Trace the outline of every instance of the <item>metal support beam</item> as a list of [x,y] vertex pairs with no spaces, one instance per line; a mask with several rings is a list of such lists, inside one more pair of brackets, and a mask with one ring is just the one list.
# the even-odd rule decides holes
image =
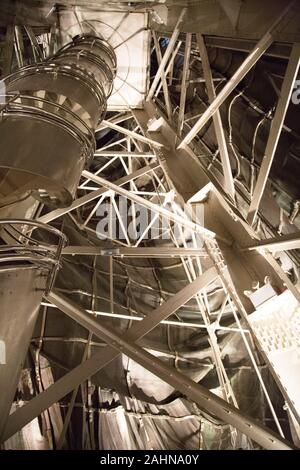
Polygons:
[[[166,107],[168,119],[171,120],[172,116],[172,110],[169,92],[165,71],[163,69],[162,74],[162,83],[163,91]],[[160,46],[159,41],[157,35],[155,31],[152,32],[156,53],[158,65],[160,66],[162,59],[162,55]]]
[[264,53],[272,43],[274,35],[279,29],[283,27],[283,20],[294,5],[296,0],[292,0],[288,5],[274,22],[253,50],[244,61],[217,96],[190,131],[182,141],[179,146],[180,149],[191,142],[191,141],[203,127],[219,108],[226,99],[235,88]]
[[152,153],[134,152],[129,152],[123,151],[125,152],[119,151],[115,151],[111,150],[113,151],[96,151],[94,155],[95,157],[100,156],[106,157],[110,157],[137,158],[154,158],[157,156],[156,155]]
[[192,34],[187,32],[186,36],[186,40],[184,57],[184,61],[182,75],[181,89],[179,109],[178,122],[178,134],[181,135],[183,127],[184,122],[185,110],[187,90],[187,86],[189,75],[190,55],[191,51],[192,39]]
[[[86,313],[92,314],[97,317],[115,318],[127,321],[143,321],[143,317],[141,316],[130,314],[131,315],[122,314],[107,312],[96,310],[85,309]],[[208,329],[208,325],[200,323],[187,321],[171,320],[162,320],[161,323],[162,324],[168,325],[181,328],[187,327],[192,328]],[[213,328],[215,331],[236,332],[241,332],[241,329],[234,327],[227,327],[219,325],[217,322],[213,324]],[[41,305],[51,308],[59,309],[53,304],[48,302],[42,301]],[[249,330],[243,328],[242,331],[245,333],[249,333]]]
[[[65,375],[42,393],[38,395],[25,405],[9,416],[7,426],[4,433],[4,441],[10,437],[45,410],[76,388],[81,383],[111,362],[120,354],[117,350],[109,345]],[[128,341],[137,341],[151,331],[162,321],[166,319],[189,301],[195,295],[216,279],[217,275],[215,268],[211,268],[191,283],[172,296],[145,318],[141,321],[135,324],[125,333],[123,338]],[[52,293],[48,300],[53,303],[53,294],[57,299],[57,295]]]
[[251,225],[254,223],[265,188],[274,157],[288,107],[294,84],[298,72],[300,60],[300,44],[295,44],[292,49],[282,86],[280,95],[272,123],[270,132],[267,143],[265,152],[259,172],[256,184],[248,213],[247,220]]
[[[236,408],[214,394],[201,385],[196,383],[185,375],[179,372],[145,350],[131,339],[127,339],[128,334],[124,337],[114,332],[112,329],[100,324],[74,303],[63,296],[54,291],[47,296],[57,307],[75,321],[99,338],[103,340],[118,353],[124,354],[158,377],[195,402],[203,409],[239,430],[258,443],[265,449],[288,450],[292,448],[288,442],[267,428],[261,425],[254,419],[241,412]],[[135,325],[139,327],[141,323]]]
[[[127,113],[123,114],[115,116],[105,122],[109,122],[113,124],[118,124],[132,118],[132,114],[131,113]],[[95,132],[98,132],[108,127],[106,124],[103,124],[103,120],[100,125],[96,130]]]
[[163,74],[168,61],[171,55],[180,32],[179,27],[183,19],[187,9],[183,8],[178,18],[175,28],[173,32],[166,50],[163,56],[155,77],[150,88],[149,93],[147,97],[147,101],[151,100],[153,97],[157,86]]
[[15,28],[15,42],[14,44],[16,56],[19,68],[23,67],[24,63],[24,59],[23,57],[24,51],[24,47],[22,30],[21,26],[16,25]]
[[51,56],[56,52],[57,42],[57,37],[56,32],[57,26],[56,22],[52,24],[50,29],[49,48],[49,55]]
[[[224,189],[231,197],[234,200],[235,191],[229,156],[220,112],[219,109],[213,114],[213,121],[222,164],[224,179]],[[202,67],[206,85],[207,92],[210,104],[216,99],[215,87],[214,86],[212,74],[209,62],[207,51],[203,37],[201,34],[197,34],[197,42],[202,62]]]
[[[50,212],[40,217],[38,221],[45,223],[47,223],[71,211],[100,197],[108,191],[104,188],[101,188],[83,196],[77,199],[68,207],[57,209]],[[144,167],[129,175],[127,175],[121,178],[114,183],[116,186],[123,185],[129,182],[154,170],[159,167],[159,163],[154,163]]]
[[14,44],[14,27],[13,25],[7,25],[5,44],[3,55],[4,60],[3,69],[3,78],[11,73],[11,69],[13,56]]
[[127,129],[123,127],[116,125],[109,121],[103,120],[102,123],[105,127],[108,127],[134,139],[136,139],[150,145],[157,147],[161,147],[163,145],[160,143],[135,132]]
[[[174,63],[182,43],[183,42],[179,41],[178,42],[172,53],[170,60],[166,68],[165,72],[165,76],[171,75],[168,78],[169,87],[172,83],[172,79],[173,81],[172,74],[173,76]],[[157,97],[159,93],[162,86],[162,82],[160,82],[155,92],[155,95],[153,96]]]
[[107,248],[103,248],[96,246],[67,246],[62,251],[62,255],[78,255],[101,256],[126,257],[149,258],[157,258],[190,257],[206,257],[208,256],[205,250],[194,248],[153,247],[122,247],[118,248],[112,247],[111,249]]
[[31,26],[27,25],[29,26],[24,26],[24,28],[30,40],[31,45],[35,62],[38,62],[43,60],[43,55],[39,44],[33,31]]
[[163,207],[153,203],[119,186],[89,172],[84,170],[82,174],[86,177],[99,184],[113,191],[150,210],[159,214],[159,215],[191,229],[203,235],[214,237],[214,233],[204,228],[204,227],[197,223],[192,222],[190,219],[186,218],[168,210]]
[[298,231],[291,234],[284,235],[263,240],[259,241],[252,245],[245,247],[241,248],[242,251],[251,251],[255,250],[259,251],[262,250],[266,250],[270,252],[282,251],[295,250],[300,249],[300,232]]
[[[56,450],[61,450],[63,446],[71,418],[73,410],[75,405],[76,399],[80,385],[78,385],[73,391],[67,413],[64,421],[62,430],[56,446]],[[90,347],[90,345],[92,338],[92,333],[90,333],[88,337],[82,359],[82,362],[84,362],[88,356]]]
[[[252,39],[240,38],[242,37],[234,38],[229,38],[218,36],[213,36],[205,35],[206,46],[209,47],[221,48],[221,49],[237,51],[250,52],[254,47],[256,42]],[[274,42],[270,47],[265,54],[272,57],[287,59],[289,58],[291,50],[291,44],[287,43],[279,42]]]

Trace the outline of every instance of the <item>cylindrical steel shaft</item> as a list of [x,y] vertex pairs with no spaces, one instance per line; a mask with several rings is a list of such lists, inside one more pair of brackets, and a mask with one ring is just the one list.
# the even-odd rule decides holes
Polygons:
[[0,122],[0,197],[2,205],[30,194],[42,201],[55,206],[65,206],[70,204],[76,190],[82,170],[94,153],[95,148],[94,135],[95,128],[106,112],[106,102],[111,92],[116,66],[116,58],[113,50],[103,39],[88,35],[76,37],[53,56],[42,63],[24,67],[5,79],[5,95],[1,98],[5,103],[2,107],[2,116]]

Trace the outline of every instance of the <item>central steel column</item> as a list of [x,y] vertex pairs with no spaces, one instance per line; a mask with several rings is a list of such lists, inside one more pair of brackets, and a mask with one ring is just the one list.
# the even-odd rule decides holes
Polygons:
[[[0,244],[0,340],[2,348],[0,360],[0,442],[8,418],[25,360],[28,347],[38,315],[42,296],[50,290],[53,284],[56,273],[59,267],[60,254],[66,242],[66,237],[60,232],[52,227],[33,221],[14,219],[16,220],[0,220],[0,237],[10,244]],[[56,246],[46,244],[38,239],[46,232]]]

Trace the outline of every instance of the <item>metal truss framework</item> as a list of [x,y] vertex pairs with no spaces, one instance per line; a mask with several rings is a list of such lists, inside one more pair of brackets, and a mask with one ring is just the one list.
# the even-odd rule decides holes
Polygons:
[[179,146],[179,148],[183,147],[185,144],[189,144],[191,141],[207,122],[216,112],[225,100],[244,77],[269,47],[272,44],[274,35],[278,30],[284,26],[283,22],[291,11],[296,1],[291,1],[279,16],[261,39],[254,49],[240,66],[231,79],[216,97],[198,121],[182,141]]
[[[47,390],[36,397],[31,402],[20,409],[10,417],[5,435],[6,439],[53,403],[58,401],[67,393],[72,390],[107,363],[99,362],[101,356],[103,361],[102,353],[87,360],[65,376]],[[126,247],[102,253],[97,247],[69,247],[65,249],[64,254],[100,254],[112,257],[119,256],[180,256],[186,269],[188,280],[192,283],[188,285],[189,297],[193,294],[193,286],[197,286],[195,278],[195,268],[193,264],[193,258],[200,259],[202,255],[208,256],[208,252],[201,247],[200,251],[195,238],[196,248],[170,248],[166,249],[152,248],[154,249]],[[215,359],[221,386],[224,393],[224,399],[238,406],[233,394],[221,360],[216,338],[214,333],[220,326],[221,314],[216,324],[210,325],[209,316],[203,312],[207,307],[207,303],[203,305],[203,300],[198,298],[199,308],[203,315],[204,325],[208,332],[211,344],[215,353]],[[106,194],[108,189],[92,190],[88,197],[79,198],[68,210],[62,209],[48,214],[39,220],[53,220],[62,214],[69,212],[73,209]],[[255,431],[255,439],[252,434],[245,432],[249,427],[249,422],[245,427],[241,424],[236,428],[264,446],[268,445],[272,448],[278,447],[286,448],[287,444],[282,444],[270,434],[266,440],[257,436],[266,432],[262,427],[258,434]],[[102,184],[107,188],[119,191],[119,185],[114,185],[86,171],[84,177]],[[182,215],[176,213],[176,207],[172,215],[168,214],[169,218],[179,222],[183,225],[187,224],[197,233],[197,224],[191,224],[187,218],[186,222]],[[136,175],[140,176],[146,173],[143,168],[139,173],[131,174],[130,178],[126,178],[125,183],[132,180]],[[202,275],[211,280],[216,277],[217,273],[214,269],[211,276],[209,271]],[[136,195],[132,192],[124,190],[127,197],[137,202]],[[161,216],[161,208],[150,203],[151,210],[157,211]],[[205,238],[214,239],[213,234],[209,231],[204,231]],[[149,205],[149,201],[138,196],[138,202]],[[174,308],[167,312],[159,321],[164,321],[172,312]],[[177,307],[188,299],[179,293],[180,302]],[[171,304],[176,305],[177,295],[170,299]],[[236,329],[244,335],[245,331],[241,325]],[[228,293],[226,295],[223,308],[229,300]],[[53,304],[57,304],[51,296],[47,298]],[[150,170],[147,167],[147,172],[157,168],[153,163]],[[248,420],[244,417],[240,417],[242,423]],[[200,289],[198,285],[196,292],[198,297]],[[222,414],[222,418],[229,414],[227,409],[226,414]],[[151,322],[156,318],[151,314]],[[136,326],[140,328],[144,320]],[[152,366],[156,359],[152,358]],[[193,396],[191,391],[187,396]],[[156,321],[153,327],[160,322]],[[152,371],[158,372],[155,367]],[[202,227],[199,233],[203,233]],[[114,349],[114,358],[116,354]]]
[[279,98],[266,147],[265,153],[258,176],[247,218],[248,222],[252,225],[255,220],[261,199],[263,195],[277,146],[291,96],[295,80],[299,69],[300,57],[300,45],[298,44],[293,46],[286,71]]
[[[132,205],[139,204],[154,212],[158,218],[166,217],[169,222],[168,228],[174,247],[140,247],[145,231],[134,244],[122,224],[122,218],[117,211],[118,221],[124,233],[125,242],[119,242],[121,246],[110,249],[93,246],[70,246],[63,249],[63,256],[79,255],[107,256],[111,259],[110,292],[111,311],[106,314],[114,316],[113,260],[118,257],[179,258],[184,268],[188,284],[145,318],[135,318],[136,322],[123,337],[94,321],[90,314],[54,290],[45,298],[45,305],[51,308],[56,307],[108,344],[103,350],[88,359],[84,357],[82,363],[10,416],[4,436],[6,440],[46,409],[73,390],[73,396],[59,443],[62,446],[74,404],[78,386],[114,359],[120,354],[125,354],[198,404],[202,408],[230,424],[235,446],[239,446],[242,434],[268,449],[289,449],[294,447],[284,439],[284,435],[260,373],[253,346],[256,341],[247,322],[247,311],[232,284],[229,270],[217,241],[223,239],[223,234],[202,226],[196,221],[192,221],[182,213],[174,198],[180,195],[180,191],[175,191],[163,154],[166,147],[166,139],[160,139],[159,131],[153,133],[136,121],[136,112],[129,110],[103,122],[98,130],[109,128],[121,134],[120,139],[96,151],[95,156],[105,161],[95,173],[84,171],[79,189],[87,192],[66,208],[54,210],[38,218],[39,222],[49,223],[68,213],[79,228],[95,233],[93,222],[98,206],[108,197],[115,206],[115,195],[119,194],[131,201]],[[254,252],[262,253],[269,259],[270,271],[276,270],[283,283],[287,279],[279,273],[271,252],[293,250],[300,247],[299,233],[260,241],[252,228],[255,217],[259,217],[259,207],[282,127],[295,77],[299,66],[299,44],[293,47],[267,145],[265,159],[259,173],[253,197],[246,222],[238,210],[235,199],[235,184],[232,173],[219,107],[272,43],[274,31],[280,28],[293,3],[292,2],[274,23],[220,93],[216,95],[213,76],[208,59],[204,38],[198,35],[197,39],[210,105],[194,126],[186,133],[185,105],[191,50],[192,35],[187,35],[184,56],[184,66],[178,118],[172,107],[168,87],[172,80],[172,68],[181,44],[179,40],[180,26],[185,14],[185,8],[181,12],[165,53],[161,52],[158,33],[152,33],[159,66],[146,99],[154,108],[162,97],[165,102],[166,115],[165,120],[177,133],[178,150],[186,150],[194,157],[205,181],[209,180],[207,173],[189,145],[203,126],[212,118],[220,154],[223,173],[223,179],[212,190],[224,204],[226,216],[234,221],[242,220],[250,235],[245,244],[238,242],[240,251],[246,256]],[[203,324],[194,325],[206,329],[214,357],[216,370],[222,394],[220,398],[163,363],[138,345],[137,341],[162,322],[184,327],[185,323],[168,320],[171,315],[195,296]],[[224,327],[220,324],[224,311],[227,306],[231,309],[234,327],[228,329],[240,333],[276,424],[280,437],[238,410],[238,404],[222,361],[222,357],[215,332]],[[206,290],[209,284],[217,280],[224,291],[224,301],[218,319],[211,323]],[[108,181],[104,173],[111,164],[119,162],[125,174],[115,182]],[[8,29],[5,53],[7,70],[9,71],[12,53],[10,37],[15,34],[19,38],[18,29]],[[153,191],[138,191],[138,179],[146,175],[152,179]],[[27,28],[27,32],[38,60],[40,53],[39,47],[31,30]],[[183,234],[183,228],[191,229],[193,247],[187,246]],[[179,224],[182,236],[179,241],[173,236],[171,222]],[[74,211],[83,207],[89,207],[89,214],[80,220]],[[209,258],[214,266],[203,272],[201,258]],[[22,45],[16,40],[16,52],[19,62],[22,66]],[[132,161],[138,162],[140,169],[132,171]],[[158,113],[152,115],[153,119],[160,119]],[[230,197],[230,203],[225,197],[226,192]],[[204,186],[201,180],[198,190]]]

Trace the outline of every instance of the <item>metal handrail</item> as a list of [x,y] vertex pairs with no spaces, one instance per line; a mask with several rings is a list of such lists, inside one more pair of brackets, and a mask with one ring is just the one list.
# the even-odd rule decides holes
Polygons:
[[28,261],[30,262],[38,265],[38,267],[43,267],[47,269],[49,269],[49,264],[56,266],[56,262],[53,258],[42,256],[36,256],[24,254],[7,253],[6,256],[1,255],[0,258],[0,263],[9,262],[10,264],[15,261],[20,262]]
[[21,78],[26,77],[40,73],[44,72],[49,73],[67,75],[80,80],[84,86],[88,87],[97,98],[99,102],[99,107],[101,106],[106,107],[106,97],[104,93],[102,85],[97,82],[93,75],[80,67],[74,64],[71,66],[58,63],[49,59],[47,62],[39,63],[33,65],[29,65],[21,68],[21,69],[6,77],[4,80],[7,85],[14,83]]
[[[68,240],[66,236],[60,231],[50,225],[39,222],[35,220],[21,219],[0,219],[0,225],[8,235],[17,241],[17,245],[0,245],[0,263],[13,262],[29,262],[39,267],[47,268],[49,272],[46,288],[46,292],[49,292],[53,286],[57,272],[60,266],[60,261],[62,250],[66,245]],[[31,235],[31,231],[41,229],[53,235],[57,238],[57,243],[55,246],[38,240]],[[24,230],[19,230],[17,226],[22,226]],[[11,231],[17,233],[17,237]],[[25,238],[26,242],[21,241]]]
[[[28,109],[22,110],[24,112],[18,112],[14,110],[10,109],[5,112],[4,111],[4,115],[13,114],[20,117],[25,117],[30,114],[37,118],[41,121],[54,124],[65,130],[71,134],[75,138],[79,141],[80,144],[84,145],[88,141],[82,141],[81,137],[75,128],[70,128],[69,124],[64,123],[63,119],[60,119],[57,115],[57,119],[52,119],[40,113],[33,111],[37,108],[31,107],[26,108]],[[88,159],[92,158],[94,151],[95,146],[95,142],[91,143],[89,141],[89,145],[86,145],[86,153],[85,157]],[[50,115],[51,117],[51,113],[47,113]]]
[[[49,248],[38,246],[18,245],[8,245],[10,246],[4,245],[0,245],[0,253],[2,252],[6,253],[8,250],[16,252],[26,253],[30,252],[43,253],[49,253],[47,252],[52,251],[54,252],[56,250],[56,246],[52,245],[54,246],[49,245]],[[11,235],[12,234],[7,231],[8,235],[11,236]]]
[[[34,96],[30,95],[24,95],[20,93],[19,92],[15,98],[15,99],[19,98],[32,100],[35,101],[39,101],[46,104],[60,109],[64,112],[71,115],[75,120],[78,120],[81,125],[85,128],[87,132],[86,133],[92,135],[90,136],[94,136],[88,125],[75,113],[65,106],[62,105],[58,103],[55,103],[51,101],[44,98]],[[28,105],[24,105],[23,103],[16,103],[15,100],[12,100],[6,103],[5,102],[5,106],[10,104],[12,103],[16,105],[22,105],[26,107],[28,107]],[[11,96],[14,92],[10,93],[8,93],[4,95],[0,95],[2,97]],[[38,109],[43,111],[43,109],[39,108]],[[46,111],[46,113],[52,113],[47,111]]]
[[91,62],[95,64],[98,68],[103,70],[103,71],[107,77],[108,81],[110,80],[111,84],[110,88],[111,88],[108,94],[108,96],[110,95],[113,87],[113,83],[114,75],[111,68],[106,64],[104,60],[89,51],[85,50],[79,51],[72,51],[70,47],[62,56],[58,56],[55,58],[82,57],[87,59]]
[[[68,114],[82,125],[88,133],[83,132],[75,123],[68,119],[67,120],[68,124],[66,126],[66,120],[57,114],[39,107],[32,106],[22,103],[17,103],[14,101],[8,101],[3,108],[2,114],[16,112],[13,110],[20,110],[24,113],[18,113],[20,116],[28,114],[33,114],[38,117],[41,118],[48,122],[55,122],[60,127],[69,132],[73,131],[73,132],[86,147],[88,151],[87,157],[91,158],[93,156],[96,146],[94,134],[84,121],[73,112],[64,106],[39,97],[36,97],[28,95],[23,95],[18,93],[16,98],[26,99],[47,104],[59,109]],[[12,96],[13,92],[5,95],[0,95],[0,97],[7,97]]]
[[114,51],[112,48],[105,40],[95,36],[89,35],[79,35],[75,37],[74,37],[72,41],[63,46],[55,55],[62,54],[67,50],[73,47],[77,47],[79,45],[83,44],[87,44],[93,47],[93,43],[96,44],[106,52],[110,57],[113,63],[114,69],[115,70],[116,70],[117,64],[116,56]]

